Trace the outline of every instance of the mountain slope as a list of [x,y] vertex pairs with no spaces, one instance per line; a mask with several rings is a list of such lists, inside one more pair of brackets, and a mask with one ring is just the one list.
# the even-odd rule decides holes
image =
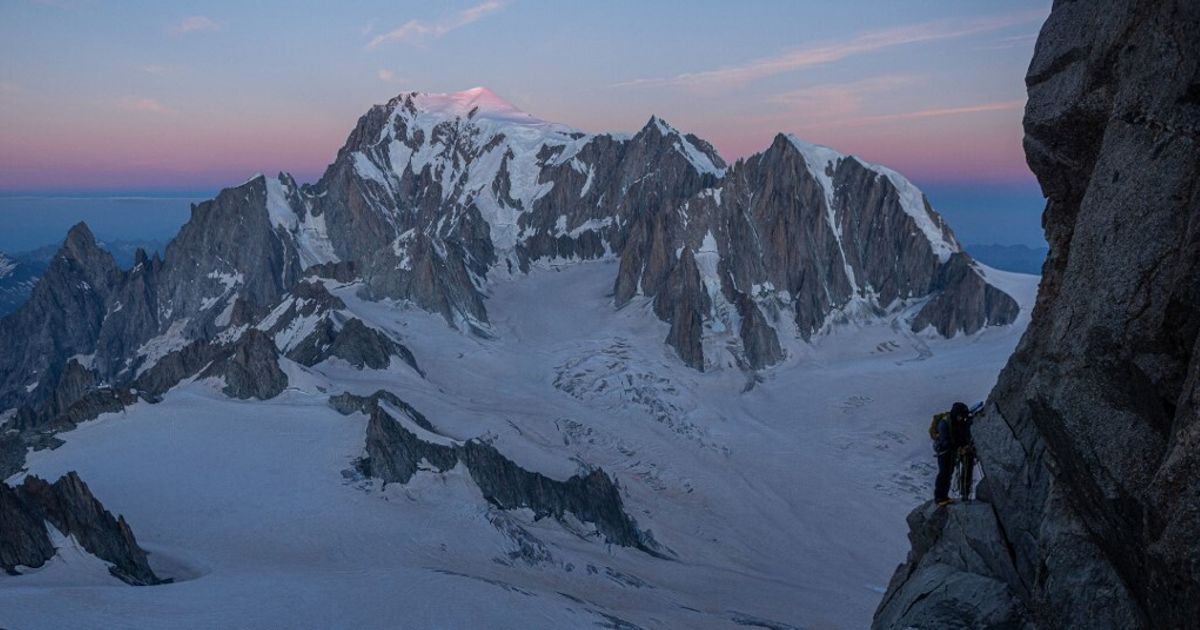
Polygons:
[[[337,358],[306,366],[280,358],[289,385],[267,402],[228,398],[219,379],[186,382],[164,394],[158,404],[138,403],[58,435],[66,444],[29,454],[29,472],[49,479],[76,468],[111,509],[127,516],[159,576],[177,578],[169,589],[134,589],[88,582],[89,598],[71,597],[85,577],[28,575],[0,580],[0,626],[63,625],[154,627],[166,614],[188,626],[380,626],[402,619],[416,627],[562,628],[623,621],[642,627],[726,628],[752,622],[780,627],[864,627],[903,545],[902,515],[931,491],[926,417],[954,396],[983,397],[1023,330],[1024,320],[969,337],[923,338],[910,333],[900,314],[804,340],[785,339],[789,358],[747,388],[747,376],[736,370],[695,371],[660,342],[669,328],[645,301],[611,309],[611,283],[620,263],[606,260],[549,267],[497,281],[487,302],[493,335],[487,339],[455,332],[439,314],[358,297],[361,284],[322,280],[350,317],[405,341],[425,375],[396,360],[386,369],[359,369]],[[383,462],[403,463],[373,447],[371,414],[330,408],[347,393],[368,398],[382,388],[391,422],[428,444],[487,443],[514,465],[558,483],[603,470],[618,490],[623,511],[659,544],[661,557],[608,541],[589,515],[537,518],[538,509],[504,509],[508,499],[474,477],[487,469],[429,457],[403,484]],[[994,273],[992,278],[1030,307],[1036,278]],[[523,493],[537,485],[515,480],[504,487]],[[371,457],[370,476],[363,476],[362,457]]]
[[14,311],[27,300],[38,278],[45,270],[47,264],[37,261],[26,260],[0,252],[0,318]]

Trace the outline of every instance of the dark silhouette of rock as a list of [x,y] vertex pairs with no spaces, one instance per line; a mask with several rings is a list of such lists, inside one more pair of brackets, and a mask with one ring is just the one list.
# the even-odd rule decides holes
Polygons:
[[364,474],[381,479],[385,482],[407,483],[418,470],[423,461],[441,473],[455,466],[459,460],[456,447],[422,440],[414,433],[403,426],[377,404],[371,410],[366,436],[366,458],[360,463]]
[[16,431],[0,433],[0,479],[5,479],[20,471],[24,465],[27,448],[25,442]]
[[151,585],[164,583],[148,565],[145,551],[138,546],[132,531],[122,516],[114,518],[92,494],[85,484],[73,470],[52,484],[30,475],[16,489],[0,482],[0,535],[0,567],[12,572],[16,566],[40,567],[56,553],[49,539],[46,522],[66,536],[73,536],[85,550],[110,564],[110,572],[116,577],[132,585]]
[[311,366],[331,357],[338,357],[357,368],[386,369],[390,364],[393,356],[398,357],[419,373],[423,374],[410,350],[381,331],[368,326],[356,317],[348,320],[339,327],[330,317],[321,320],[310,334],[286,356],[302,365]]
[[650,535],[637,529],[635,521],[626,514],[616,483],[605,473],[598,469],[560,481],[524,469],[507,458],[491,445],[476,439],[460,442],[438,435],[434,442],[405,427],[384,408],[388,404],[426,431],[437,433],[427,419],[392,393],[381,390],[368,397],[347,394],[331,397],[330,404],[342,414],[365,413],[370,416],[366,434],[366,457],[359,462],[362,473],[385,481],[406,484],[423,465],[443,473],[462,463],[488,501],[503,509],[529,508],[539,518],[551,516],[562,520],[568,513],[581,521],[592,523],[609,542],[640,549],[653,555],[660,555],[657,544]]
[[527,471],[499,453],[494,447],[478,440],[468,440],[458,451],[473,479],[487,500],[504,509],[530,508],[538,517],[551,516],[561,519],[568,513],[583,521],[592,523],[609,542],[656,553],[648,536],[636,528],[636,524],[625,512],[618,488],[609,476],[598,468],[584,475],[574,475],[565,481],[553,480],[539,473]]
[[17,566],[40,567],[56,553],[43,522],[37,513],[25,504],[19,493],[5,483],[0,482],[0,567],[12,574]]
[[347,415],[358,412],[370,415],[371,411],[382,401],[398,409],[417,425],[426,430],[435,433],[439,433],[426,417],[406,402],[390,391],[384,390],[377,390],[373,395],[364,397],[348,393],[349,392],[330,397],[330,403],[333,408],[343,415]]
[[[1146,3],[1112,0],[1086,3],[1056,2],[1039,38],[1026,81],[1030,93],[1024,119],[1026,156],[1049,201],[1043,220],[1050,249],[1032,322],[1001,376],[975,428],[995,529],[982,517],[954,532],[941,528],[941,544],[966,554],[972,540],[1005,541],[1013,572],[992,565],[932,573],[937,566],[917,545],[876,617],[876,627],[904,627],[904,608],[957,610],[973,596],[957,585],[974,573],[1004,584],[1039,627],[1134,628],[1193,628],[1200,617],[1200,374],[1200,157],[1200,3],[1180,0]],[[943,625],[970,625],[967,612]]]

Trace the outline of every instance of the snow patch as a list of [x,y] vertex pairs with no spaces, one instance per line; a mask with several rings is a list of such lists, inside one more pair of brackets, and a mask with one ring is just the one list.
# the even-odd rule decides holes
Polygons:
[[[299,210],[293,209],[289,200],[289,186],[280,178],[266,178],[267,188],[267,210],[273,225],[281,228],[292,236],[303,268],[318,264],[339,262],[330,239],[324,215],[312,215],[307,205]],[[357,159],[360,155],[356,154],[356,169],[358,168]]]

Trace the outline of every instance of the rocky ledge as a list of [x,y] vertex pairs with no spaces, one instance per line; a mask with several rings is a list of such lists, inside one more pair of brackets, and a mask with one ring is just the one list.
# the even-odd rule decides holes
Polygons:
[[885,598],[877,610],[873,628],[1025,628],[1032,627],[1031,616],[1009,584],[1018,584],[1010,549],[989,504],[976,501],[939,508],[930,501],[912,511],[907,518],[912,548],[905,563],[894,573]]

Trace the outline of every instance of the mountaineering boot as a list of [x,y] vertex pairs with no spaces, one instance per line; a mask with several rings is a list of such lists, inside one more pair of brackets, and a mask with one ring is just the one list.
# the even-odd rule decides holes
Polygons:
[[937,501],[937,505],[939,508],[955,503],[955,499],[947,498],[942,500]]

